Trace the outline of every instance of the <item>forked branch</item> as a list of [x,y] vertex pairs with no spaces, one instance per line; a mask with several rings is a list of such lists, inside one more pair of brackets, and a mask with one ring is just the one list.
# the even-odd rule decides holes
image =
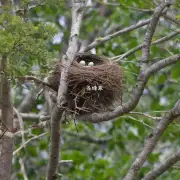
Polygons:
[[78,37],[79,37],[80,26],[84,10],[85,4],[86,6],[86,1],[78,1],[73,0],[72,3],[72,19],[71,36],[70,36],[68,49],[66,53],[67,54],[63,56],[62,61],[63,67],[61,73],[61,77],[59,86],[58,91],[57,104],[54,108],[51,119],[51,139],[50,146],[49,159],[47,175],[47,180],[54,180],[56,177],[56,171],[60,160],[59,156],[60,146],[60,139],[61,127],[60,129],[61,123],[61,118],[64,111],[63,105],[66,103],[66,96],[68,85],[67,81],[69,68],[74,58],[76,52],[77,46]]

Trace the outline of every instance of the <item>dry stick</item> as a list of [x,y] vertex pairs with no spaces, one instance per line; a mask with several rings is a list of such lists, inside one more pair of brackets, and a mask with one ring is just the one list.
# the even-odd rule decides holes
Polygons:
[[164,162],[153,169],[152,171],[148,172],[142,180],[153,180],[160,176],[161,175],[170,168],[176,163],[179,161],[180,161],[180,148],[175,154],[170,157]]
[[56,175],[56,171],[58,166],[59,161],[60,141],[60,129],[61,120],[60,120],[64,111],[63,105],[66,103],[66,95],[68,86],[67,82],[68,76],[68,72],[71,64],[74,58],[76,52],[78,39],[79,36],[80,26],[83,14],[84,9],[86,2],[84,1],[77,1],[73,0],[72,3],[72,19],[71,36],[70,36],[68,49],[66,53],[66,57],[65,54],[62,59],[63,67],[61,73],[60,86],[59,84],[58,93],[57,104],[54,108],[53,113],[51,119],[51,140],[50,145],[49,158],[47,174],[47,180],[51,180],[55,179]]
[[[129,56],[139,50],[143,48],[143,44],[139,45],[138,46],[131,49],[127,52],[121,55],[111,58],[111,59],[116,61],[117,62]],[[176,36],[176,35],[180,34],[180,30],[177,30],[173,32],[168,35],[161,38],[151,43],[153,44],[150,45],[156,45],[169,40]]]
[[134,25],[132,25],[128,27],[116,32],[112,34],[110,34],[106,36],[101,38],[101,37],[96,39],[95,41],[88,45],[85,49],[85,51],[90,51],[88,50],[92,49],[101,44],[118,36],[131,31],[143,26],[147,25],[151,20],[152,19],[146,19],[148,20],[141,21]]
[[175,105],[173,109],[163,116],[159,122],[156,127],[146,141],[142,151],[140,153],[136,158],[127,174],[124,179],[125,180],[134,180],[136,177],[137,179],[137,174],[142,166],[146,160],[148,156],[153,150],[157,143],[157,142],[163,133],[167,128],[170,123],[176,118],[179,116],[180,116],[180,99]]
[[151,44],[153,35],[156,29],[157,24],[162,13],[165,8],[171,5],[169,2],[162,2],[155,10],[151,20],[147,28],[147,30],[145,34],[144,41],[142,49],[142,57],[141,64],[142,62],[141,69],[144,70],[147,68],[148,64],[149,57],[150,53]]
[[83,120],[87,120],[93,123],[98,123],[102,121],[107,121],[111,119],[115,118],[129,112],[135,108],[139,101],[143,93],[145,87],[147,83],[150,76],[155,73],[162,69],[175,63],[180,60],[180,54],[176,54],[178,55],[175,55],[159,61],[160,62],[155,63],[149,67],[149,68],[144,71],[141,72],[138,78],[137,84],[133,90],[132,95],[129,101],[125,103],[121,106],[117,106],[113,111],[109,111],[101,113],[96,113],[79,116],[78,119]]

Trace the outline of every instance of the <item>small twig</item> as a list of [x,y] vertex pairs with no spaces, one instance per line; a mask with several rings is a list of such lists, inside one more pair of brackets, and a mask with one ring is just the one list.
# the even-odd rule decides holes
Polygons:
[[21,115],[18,110],[14,107],[13,109],[16,114],[17,117],[20,125],[20,129],[22,133],[22,142],[24,145],[25,141],[25,137],[23,131],[24,133],[24,123],[22,118]]
[[24,121],[25,120],[33,120],[33,121],[35,120],[38,121],[36,120],[45,121],[50,119],[50,116],[49,115],[45,116],[40,114],[32,113],[20,113],[20,114]]
[[[47,116],[45,115],[38,114],[34,113],[22,113],[18,111],[19,112],[19,116],[21,116],[24,122],[25,121],[30,120],[34,121],[38,121],[38,120],[42,121],[46,121],[50,119],[51,118],[48,114]],[[1,112],[0,115],[0,121],[3,123],[1,120]],[[8,131],[10,131],[9,128]],[[16,118],[16,115],[15,116]]]
[[73,163],[73,160],[61,160],[59,163],[60,166],[66,164]]
[[160,120],[162,118],[160,117],[155,117],[150,115],[146,113],[138,112],[129,112],[129,114],[141,115],[149,118],[155,120]]
[[177,19],[171,15],[166,13],[167,14],[163,14],[163,17],[168,20],[170,20],[170,21],[175,23],[176,25],[180,25],[180,20]]
[[174,169],[180,170],[180,166],[172,166],[173,170]]
[[23,81],[33,81],[37,83],[45,86],[50,88],[54,90],[55,89],[51,86],[53,85],[48,84],[50,83],[44,82],[44,81],[37,78],[38,77],[30,76],[20,76],[18,77],[14,77],[17,79]]
[[131,116],[123,116],[125,115],[121,116],[124,117],[138,122],[151,129],[153,129],[153,127],[149,125],[142,120],[138,120],[135,118]]
[[28,112],[32,107],[36,100],[36,97],[37,89],[32,88],[24,98],[17,109],[18,109],[19,112]]
[[35,98],[38,99],[40,95],[44,92],[44,89],[41,89],[38,93],[37,97]]
[[111,138],[101,139],[96,139],[91,137],[84,134],[78,134],[68,131],[63,130],[62,132],[69,136],[71,136],[83,141],[85,141],[89,143],[100,144],[104,144],[108,142],[113,138],[109,137]]
[[25,168],[24,161],[21,157],[19,160],[19,161],[21,169],[21,172],[23,176],[24,180],[28,180],[27,174]]
[[43,133],[37,136],[35,136],[29,139],[23,144],[13,152],[13,156],[17,154],[18,152],[19,154],[19,151],[25,147],[26,147],[27,144],[33,140],[37,139],[46,135],[48,132],[44,132],[46,133]]

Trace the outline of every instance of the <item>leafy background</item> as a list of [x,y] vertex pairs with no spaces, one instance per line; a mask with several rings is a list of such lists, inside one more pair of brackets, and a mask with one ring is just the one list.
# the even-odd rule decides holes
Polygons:
[[[22,101],[33,89],[36,93],[38,88],[33,84],[29,83],[22,84],[17,83],[15,77],[26,75],[35,75],[42,78],[46,76],[54,63],[54,59],[58,58],[65,53],[70,32],[71,20],[71,10],[69,6],[65,1],[57,0],[34,1],[26,0],[20,2],[16,0],[14,8],[17,12],[17,16],[13,16],[4,10],[0,17],[0,51],[1,55],[8,55],[9,59],[8,73],[12,80],[13,88],[13,98],[15,106],[18,107]],[[68,179],[79,180],[119,180],[126,174],[134,158],[141,149],[145,140],[151,132],[158,120],[154,118],[149,118],[145,116],[136,114],[129,114],[113,120],[99,124],[92,124],[88,122],[76,121],[76,126],[71,119],[68,124],[63,124],[63,137],[61,141],[62,147],[61,159],[66,160],[71,160],[74,162],[59,166],[59,179],[68,180]],[[150,18],[155,5],[152,1],[144,0],[146,1],[136,0],[132,1],[124,0],[115,0],[110,3],[104,4],[103,1],[89,1],[82,24],[80,36],[80,40],[85,40],[91,38],[99,38],[140,21]],[[180,63],[162,70],[151,77],[140,101],[134,112],[148,113],[153,117],[158,117],[164,114],[168,110],[172,108],[174,104],[180,97]],[[33,121],[27,119],[24,127],[30,131],[25,136],[26,141],[27,140],[44,132],[48,133],[40,138],[31,141],[20,151],[14,156],[11,179],[24,179],[20,168],[20,159],[24,160],[26,172],[29,180],[37,179],[41,180],[45,179],[46,168],[48,161],[49,133],[49,128],[30,130]],[[139,174],[139,180],[150,170],[168,157],[173,152],[179,148],[180,140],[180,132],[178,119],[171,124],[160,140],[159,144],[150,156]],[[103,44],[92,50],[92,52],[101,55],[112,57],[122,54],[142,43],[146,29],[146,26],[130,32],[122,36],[117,37]],[[141,58],[141,50],[119,62],[125,71],[124,90],[124,103],[128,100],[135,85],[139,68],[139,62]],[[179,41],[180,36],[176,36],[171,40],[152,47],[151,54],[152,59],[161,59],[179,53],[180,44]],[[162,18],[159,23],[155,34],[153,40],[158,39],[177,29],[177,26],[166,21]],[[176,180],[180,179],[179,165],[177,163],[159,178],[165,180]],[[44,97],[40,96],[31,106],[30,112],[39,113],[43,110],[44,104]],[[179,0],[170,9],[179,18],[178,9],[180,4]],[[15,143],[15,150],[22,145],[22,140],[19,136]],[[25,15],[23,10],[32,7]],[[142,9],[151,10],[146,13]],[[42,3],[35,7],[33,5]],[[93,6],[89,7],[92,2]]]

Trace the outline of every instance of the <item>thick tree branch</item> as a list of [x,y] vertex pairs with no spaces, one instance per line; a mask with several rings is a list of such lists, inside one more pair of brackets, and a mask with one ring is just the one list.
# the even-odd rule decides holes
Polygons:
[[147,65],[149,58],[151,44],[153,35],[156,29],[157,24],[161,15],[163,11],[166,7],[171,5],[172,4],[168,1],[164,1],[166,2],[162,2],[155,10],[151,20],[147,28],[146,34],[145,34],[143,46],[142,51],[142,61],[141,59],[142,65],[142,70],[145,70],[146,69],[148,65]]
[[63,67],[61,71],[60,85],[59,86],[58,91],[57,104],[54,108],[53,113],[51,119],[51,134],[50,153],[49,157],[50,156],[48,165],[47,176],[47,180],[51,180],[55,179],[56,175],[56,171],[58,166],[59,161],[60,141],[60,130],[61,120],[60,120],[64,111],[64,107],[63,109],[64,104],[66,104],[66,96],[68,85],[68,72],[71,64],[74,58],[75,54],[77,50],[77,44],[79,35],[80,27],[86,1],[77,1],[73,0],[72,3],[72,21],[71,34],[69,42],[69,45],[67,50],[66,55],[63,56],[62,61]]
[[118,106],[112,111],[101,113],[86,114],[88,115],[80,116],[79,119],[83,120],[87,120],[91,122],[95,123],[103,121],[107,121],[111,119],[115,118],[129,112],[135,108],[141,97],[144,89],[149,78],[152,74],[157,72],[162,69],[170,65],[175,63],[180,60],[180,54],[178,54],[162,60],[152,65],[147,69],[146,70],[141,72],[138,78],[138,81],[132,93],[132,95],[129,101],[125,103],[121,106]]
[[145,176],[143,179],[144,180],[153,180],[160,176],[162,174],[170,168],[179,161],[180,161],[180,148],[177,152],[170,157],[164,162],[156,167],[146,175]]
[[93,42],[86,47],[85,50],[86,51],[88,51],[105,42],[114,38],[123,34],[131,31],[144,26],[148,24],[151,20],[152,19],[146,19],[148,20],[141,21],[136,24],[130,26],[114,33],[112,34],[106,35],[108,36],[98,38]]
[[[7,58],[8,57],[4,56],[0,60],[1,81],[1,87],[0,85],[1,90],[1,94],[0,97],[1,101],[1,105],[0,106],[2,110],[1,113],[2,113],[2,117],[1,121],[3,122],[2,125],[2,129],[4,132],[9,131],[9,132],[13,131],[13,106],[11,96],[11,86],[7,76],[6,69]],[[8,180],[10,176],[12,160],[13,147],[14,143],[14,139],[7,136],[2,136],[0,139],[0,179],[3,180]]]
[[146,141],[142,151],[140,153],[136,158],[131,167],[129,171],[125,177],[124,180],[133,180],[136,178],[139,171],[142,166],[146,160],[148,156],[153,150],[159,139],[164,132],[172,121],[179,116],[180,116],[180,99],[175,105],[173,109],[163,116],[157,125],[154,129],[152,133],[148,138]]

